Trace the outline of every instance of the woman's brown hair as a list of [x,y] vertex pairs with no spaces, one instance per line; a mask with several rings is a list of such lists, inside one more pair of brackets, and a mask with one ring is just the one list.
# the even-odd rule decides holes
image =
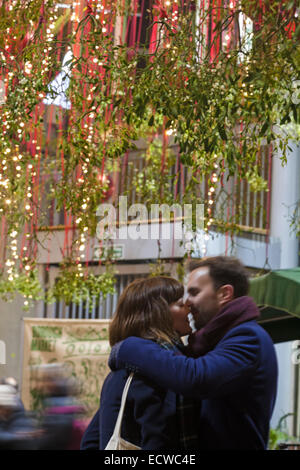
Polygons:
[[150,339],[170,342],[178,336],[173,328],[173,322],[169,308],[170,304],[180,299],[183,295],[184,289],[181,283],[171,277],[163,276],[151,277],[153,278],[138,279],[129,284],[122,293],[119,299],[117,307],[109,328],[109,338],[111,346],[125,339],[130,336],[135,336]]

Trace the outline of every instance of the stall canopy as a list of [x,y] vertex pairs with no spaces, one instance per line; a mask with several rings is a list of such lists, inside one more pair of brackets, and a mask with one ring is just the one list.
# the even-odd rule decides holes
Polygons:
[[267,331],[270,335],[275,343],[293,340],[300,340],[300,268],[271,271],[263,276],[251,279],[249,295],[253,298],[260,309],[261,315],[259,322]]

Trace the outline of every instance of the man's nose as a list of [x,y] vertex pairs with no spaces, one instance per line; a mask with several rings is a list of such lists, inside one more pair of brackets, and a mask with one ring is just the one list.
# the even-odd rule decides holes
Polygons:
[[189,307],[191,306],[190,298],[188,294],[185,301],[185,305]]

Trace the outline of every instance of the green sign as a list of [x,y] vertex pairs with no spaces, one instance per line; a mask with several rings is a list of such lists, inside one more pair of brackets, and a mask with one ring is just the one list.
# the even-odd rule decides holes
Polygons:
[[98,260],[100,259],[106,260],[104,259],[110,258],[116,260],[120,259],[124,259],[124,245],[114,245],[112,246],[107,246],[99,247],[95,248],[94,253],[94,259]]

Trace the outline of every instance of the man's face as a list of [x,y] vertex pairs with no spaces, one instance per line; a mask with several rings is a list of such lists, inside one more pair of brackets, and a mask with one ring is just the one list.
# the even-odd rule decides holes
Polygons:
[[187,285],[187,295],[186,303],[190,308],[195,320],[195,325],[198,330],[205,326],[219,311],[221,307],[218,296],[218,291],[216,291],[212,279],[209,274],[209,267],[200,267],[190,273]]

